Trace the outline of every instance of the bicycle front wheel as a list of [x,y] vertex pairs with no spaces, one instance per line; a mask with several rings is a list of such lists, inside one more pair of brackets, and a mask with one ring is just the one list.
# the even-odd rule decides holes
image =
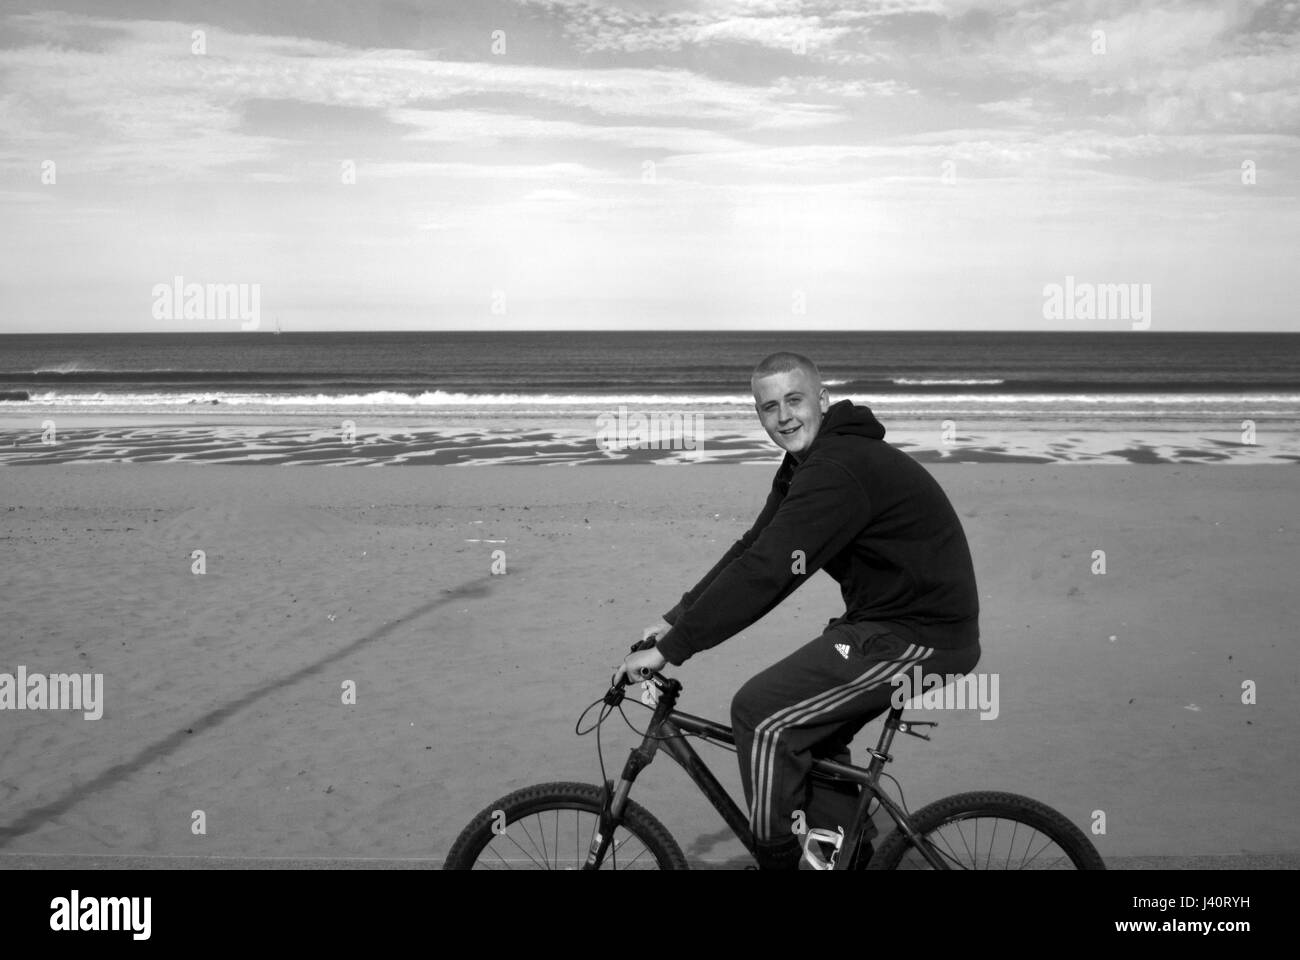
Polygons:
[[[554,782],[520,789],[483,809],[460,834],[444,862],[444,870],[496,869],[553,870],[577,870],[583,867],[600,822],[602,789],[594,785],[571,782]],[[621,823],[616,829],[600,870],[682,870],[689,869],[683,852],[664,826],[639,804],[629,800]]]
[[[1086,835],[1063,815],[1040,802],[1019,795],[997,792],[973,792],[953,796],[923,807],[910,821],[924,843],[949,869],[988,870],[1105,870],[1103,859]],[[867,870],[935,869],[904,831],[897,828],[883,841]]]

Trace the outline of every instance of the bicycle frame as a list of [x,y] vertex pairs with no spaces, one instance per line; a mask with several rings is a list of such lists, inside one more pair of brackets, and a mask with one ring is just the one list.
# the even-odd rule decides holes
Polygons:
[[[593,838],[584,869],[598,869],[610,845],[614,830],[621,822],[632,784],[661,748],[680,765],[751,854],[756,854],[754,838],[746,816],[688,741],[686,735],[696,735],[708,741],[735,746],[734,731],[728,726],[674,709],[682,687],[678,681],[657,676],[652,679],[660,693],[650,722],[640,745],[632,750],[616,786],[606,782],[606,801],[599,828]],[[933,868],[949,869],[947,864],[916,832],[905,812],[877,786],[884,764],[894,759],[888,752],[898,731],[929,740],[928,736],[913,728],[937,725],[933,722],[902,721],[902,708],[894,707],[889,711],[870,764],[865,768],[826,759],[814,759],[810,774],[857,782],[863,787],[858,808],[836,858],[834,870],[850,870],[868,821],[867,811],[875,798]],[[615,705],[625,697],[621,686],[607,693],[605,702]]]

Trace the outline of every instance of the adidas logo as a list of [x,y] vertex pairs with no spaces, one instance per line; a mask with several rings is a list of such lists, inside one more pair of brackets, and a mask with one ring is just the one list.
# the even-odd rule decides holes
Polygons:
[[838,643],[834,645],[836,649],[844,659],[848,659],[850,648],[848,644]]

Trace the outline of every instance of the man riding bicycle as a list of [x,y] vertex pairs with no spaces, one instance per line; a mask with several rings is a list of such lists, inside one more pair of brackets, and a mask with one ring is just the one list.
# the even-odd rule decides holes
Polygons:
[[786,452],[757,521],[645,636],[655,638],[655,647],[628,655],[614,676],[643,677],[719,644],[761,619],[818,570],[823,569],[840,583],[846,612],[830,621],[821,635],[747,681],[732,700],[731,719],[760,869],[798,869],[801,842],[791,829],[794,811],[803,807],[808,773],[814,757],[843,757],[854,734],[890,707],[891,679],[918,666],[927,674],[965,674],[979,662],[978,593],[967,541],[958,517],[937,481],[916,460],[884,441],[885,429],[868,408],[843,400],[831,405],[816,365],[799,354],[781,352],[761,360],[751,376],[756,411],[769,437]]

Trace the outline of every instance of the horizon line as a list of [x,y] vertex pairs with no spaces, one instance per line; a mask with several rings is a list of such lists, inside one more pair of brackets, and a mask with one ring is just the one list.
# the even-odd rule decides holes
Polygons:
[[691,334],[770,334],[785,335],[828,334],[892,334],[899,333],[925,335],[980,334],[1054,335],[1065,334],[1168,336],[1222,335],[1231,336],[1264,334],[1269,335],[1300,336],[1300,330],[1242,329],[1228,330],[1179,330],[1091,329],[1032,330],[1012,328],[963,329],[943,328],[878,328],[851,330],[831,328],[721,328],[709,329],[687,328],[581,328],[519,328],[503,329],[481,328],[432,329],[392,328],[302,329],[258,330],[118,330],[0,331],[0,337],[19,336],[125,336],[148,335],[221,336],[247,336],[251,338],[303,334],[357,334],[361,333],[444,334],[543,334],[566,333],[585,334],[654,333]]

